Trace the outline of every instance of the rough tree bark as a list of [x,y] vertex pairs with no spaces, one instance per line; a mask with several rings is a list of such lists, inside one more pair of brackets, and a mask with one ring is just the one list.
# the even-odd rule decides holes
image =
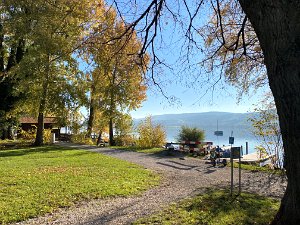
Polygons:
[[43,82],[42,91],[43,91],[40,102],[39,109],[38,121],[37,130],[34,146],[39,146],[43,145],[44,131],[44,115],[46,107],[46,103],[48,96],[48,91],[50,72],[50,54],[48,54],[47,64],[45,70],[45,79]]
[[97,142],[97,146],[99,146],[102,140],[102,131],[100,130],[98,135]]
[[87,133],[86,135],[89,139],[91,136],[91,135],[93,127],[94,119],[95,115],[95,111],[94,107],[95,105],[95,101],[92,96],[92,93],[91,95],[91,99],[90,103],[89,116],[87,127]]
[[110,146],[115,146],[114,134],[113,129],[113,118],[110,118],[109,121],[109,142]]
[[243,0],[239,0],[243,9],[250,20],[255,30],[264,54],[268,75],[270,87],[273,93],[278,113],[285,152],[285,159],[288,181],[288,185],[279,210],[272,223],[274,225],[291,225],[300,224],[300,153],[299,149],[300,145],[300,0],[257,0],[251,1]]
[[[47,92],[48,85],[42,85],[44,86],[43,95],[40,104],[39,110],[38,121],[36,137],[34,145],[36,146],[40,146],[43,145],[44,129],[44,115],[46,103],[47,94],[48,90]],[[48,81],[47,82],[48,84]]]

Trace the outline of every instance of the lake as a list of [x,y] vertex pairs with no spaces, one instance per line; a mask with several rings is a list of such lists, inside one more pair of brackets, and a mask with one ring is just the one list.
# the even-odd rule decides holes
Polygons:
[[[233,146],[243,146],[243,151],[245,155],[246,147],[246,142],[248,142],[248,153],[252,153],[256,151],[254,147],[260,144],[260,142],[250,133],[252,132],[236,132],[236,136],[235,134],[233,134],[234,138],[234,142]],[[211,141],[215,145],[224,146],[222,145],[228,146],[229,144],[229,139],[230,133],[225,131],[223,136],[216,136],[211,132],[206,132],[206,136],[205,141]],[[176,142],[176,137],[179,133],[168,129],[166,129],[167,137],[167,141],[170,142]]]

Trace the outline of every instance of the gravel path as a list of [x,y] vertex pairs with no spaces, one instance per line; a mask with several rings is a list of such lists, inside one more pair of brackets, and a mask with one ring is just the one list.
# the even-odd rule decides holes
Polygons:
[[[153,213],[172,203],[184,198],[197,194],[209,187],[223,188],[230,186],[230,168],[226,167],[214,168],[205,161],[191,158],[186,158],[182,159],[179,154],[172,156],[147,154],[87,146],[80,146],[81,149],[85,149],[105,154],[135,163],[160,173],[163,177],[161,185],[153,189],[149,190],[138,196],[94,200],[87,202],[81,202],[69,208],[58,209],[55,213],[32,219],[17,224],[21,225],[30,224],[79,224],[92,225],[99,224],[103,225],[109,224],[113,225],[120,224],[129,224],[139,218]],[[258,172],[242,171],[242,191],[252,192],[267,196],[278,198],[282,197],[286,186],[286,178],[275,175]],[[238,182],[238,170],[234,169],[235,179],[235,186]],[[69,146],[79,147],[77,145],[66,144]]]

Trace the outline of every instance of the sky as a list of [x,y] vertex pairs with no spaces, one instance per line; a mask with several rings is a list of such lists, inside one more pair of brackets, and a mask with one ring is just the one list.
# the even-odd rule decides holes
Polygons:
[[[177,19],[182,20],[175,22],[173,15],[165,11],[162,14],[154,43],[156,56],[162,61],[165,66],[156,66],[153,71],[148,71],[148,78],[153,75],[160,87],[154,86],[150,78],[149,87],[147,94],[147,100],[143,102],[140,108],[130,112],[133,118],[141,118],[151,115],[174,114],[184,113],[207,112],[213,111],[243,113],[252,112],[264,93],[269,88],[267,87],[256,92],[252,90],[249,95],[244,96],[240,101],[237,100],[238,94],[237,89],[227,84],[223,81],[217,83],[212,91],[211,86],[219,76],[220,71],[216,71],[209,83],[205,84],[205,77],[198,80],[199,75],[203,75],[205,70],[198,65],[203,57],[203,50],[198,48],[200,45],[202,49],[204,44],[197,31],[192,34],[194,39],[197,43],[197,47],[190,48],[186,33],[189,22],[187,10],[179,5],[168,2],[168,6],[173,12],[178,13]],[[123,19],[130,23],[148,6],[149,1],[139,1],[139,4],[133,6],[119,0],[119,10],[121,10]],[[194,18],[194,27],[201,27],[202,24],[206,24],[211,15],[210,6],[204,4],[201,9],[201,13],[197,14],[198,16]],[[139,33],[139,29],[143,29],[146,23],[142,20],[137,26],[136,29],[142,40],[144,32]],[[195,10],[195,5],[199,1],[188,0],[187,3],[190,7],[190,10]],[[199,83],[194,84],[195,76]],[[147,51],[153,53],[150,47]],[[148,25],[151,18],[151,15],[149,18]],[[190,69],[189,65],[192,65]]]
[[174,102],[170,101],[160,93],[158,91],[156,94],[151,91],[148,91],[147,100],[143,102],[141,107],[134,111],[130,113],[133,118],[142,118],[151,115],[173,114],[188,113],[207,112],[214,111],[227,112],[240,113],[253,112],[255,107],[259,102],[262,97],[264,90],[261,90],[257,93],[252,92],[249,96],[244,96],[239,102],[237,98],[238,94],[236,89],[231,86],[227,85],[226,91],[217,91],[214,93],[211,91],[203,97],[198,97],[201,96],[201,90],[195,90],[192,88],[188,89],[179,85],[173,85],[171,84],[167,87],[173,91],[168,92],[178,98],[178,100]]
[[[205,112],[215,111],[241,113],[252,112],[262,98],[264,93],[268,90],[268,86],[259,90],[251,90],[249,95],[246,95],[238,102],[238,92],[236,88],[227,84],[223,79],[217,83],[212,91],[211,87],[218,78],[222,72],[215,70],[212,78],[208,79],[204,68],[199,65],[204,56],[202,52],[205,45],[197,32],[193,33],[193,38],[197,43],[197,47],[189,45],[189,41],[186,37],[186,29],[189,24],[188,15],[184,7],[178,9],[178,5],[169,3],[168,7],[173,7],[173,12],[180,12],[181,22],[174,22],[172,15],[168,15],[168,13],[164,12],[159,25],[158,33],[155,40],[155,53],[165,66],[158,66],[153,71],[148,71],[148,78],[152,75],[161,86],[157,87],[150,82],[149,90],[147,92],[147,100],[143,102],[141,107],[134,111],[130,112],[133,118],[142,118],[146,116],[154,115]],[[194,19],[194,26],[199,28],[203,24],[207,24],[207,21],[211,14],[209,8],[204,5],[199,16]],[[194,0],[188,0],[188,5],[193,6]],[[195,79],[199,83],[193,83]],[[207,79],[211,83],[205,83]],[[148,49],[152,54],[152,49]],[[189,9],[196,9],[192,7]]]

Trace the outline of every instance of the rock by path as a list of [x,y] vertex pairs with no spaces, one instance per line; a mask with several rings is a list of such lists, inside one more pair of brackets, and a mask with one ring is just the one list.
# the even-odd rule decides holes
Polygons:
[[[21,225],[34,224],[55,224],[68,225],[66,224],[104,225],[129,224],[137,219],[156,212],[172,203],[201,192],[210,187],[221,188],[225,188],[230,186],[230,167],[215,168],[203,160],[188,158],[183,159],[177,154],[172,156],[155,154],[148,154],[104,148],[98,148],[91,146],[82,146],[67,144],[67,145],[105,154],[135,163],[160,173],[163,177],[161,185],[145,192],[138,196],[110,198],[106,199],[98,199],[87,202],[81,202],[69,208],[57,210],[55,213],[32,219],[17,224]],[[252,192],[267,196],[279,198],[283,195],[286,185],[286,179],[277,175],[258,172],[243,171],[242,172],[242,191]],[[238,171],[234,169],[235,178],[234,182],[236,186],[238,182]]]

